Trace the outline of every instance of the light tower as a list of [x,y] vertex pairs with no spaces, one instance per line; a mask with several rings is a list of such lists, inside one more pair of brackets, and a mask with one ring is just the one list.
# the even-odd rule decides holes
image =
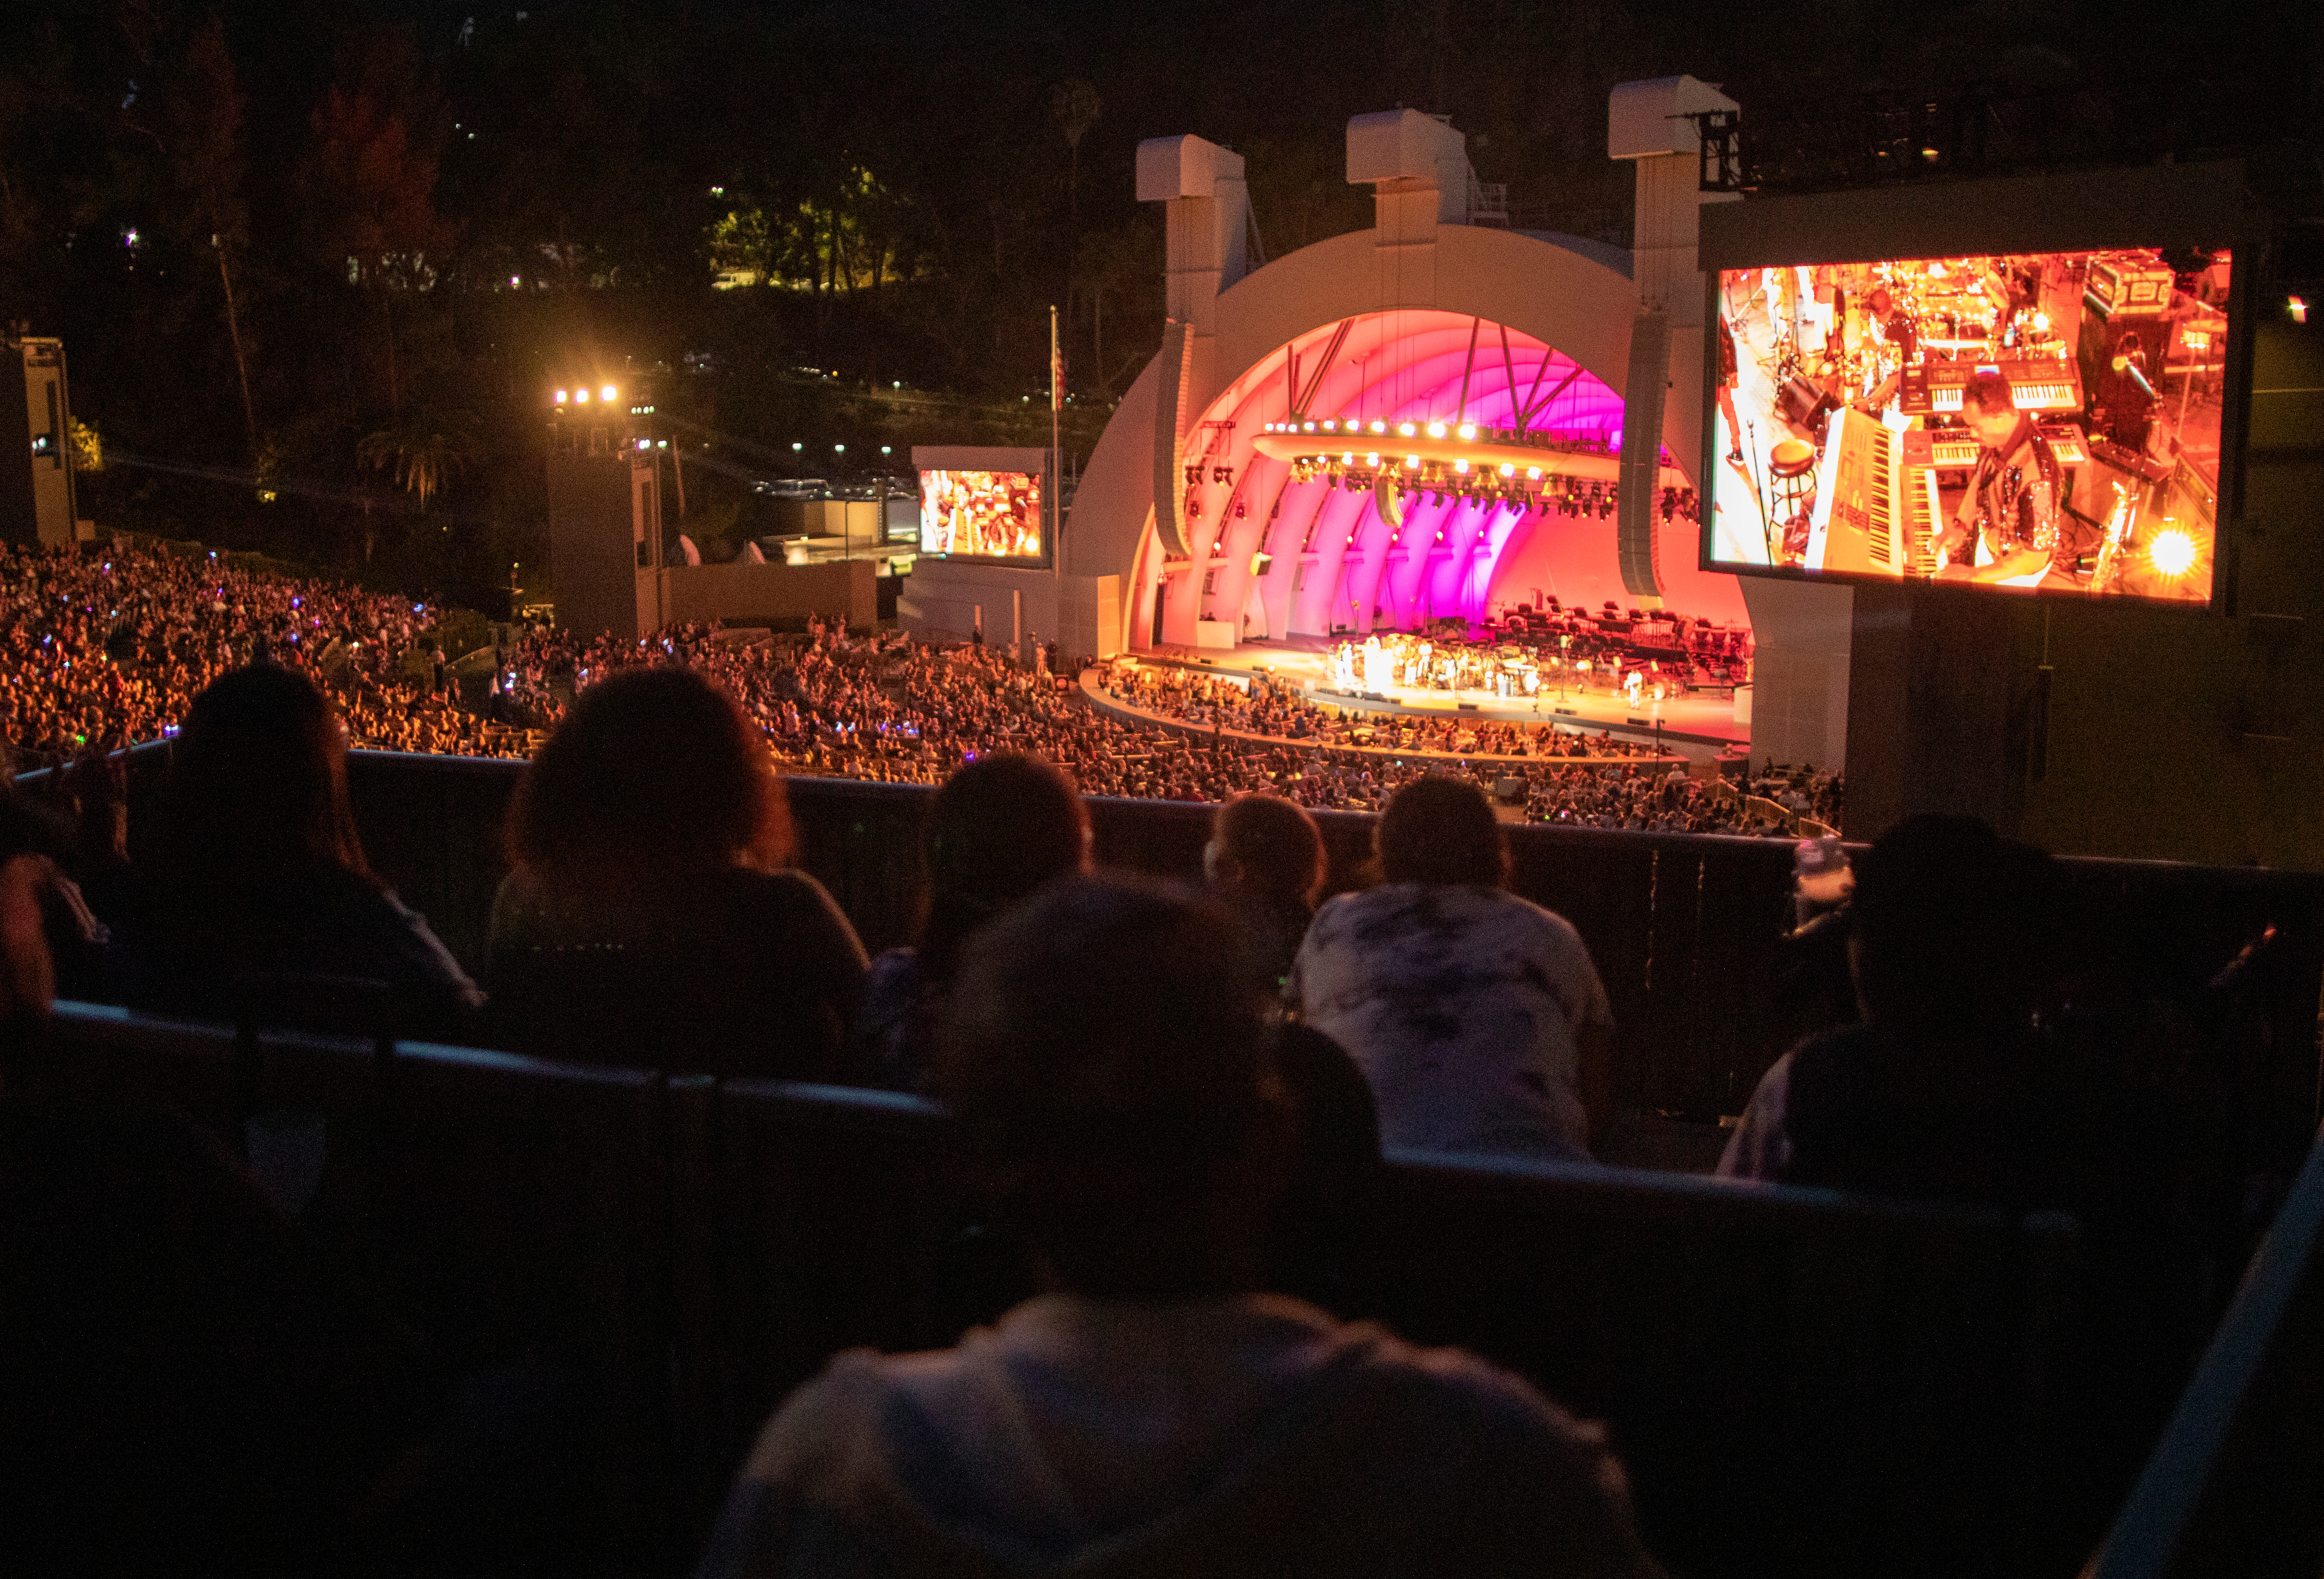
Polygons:
[[[77,540],[74,486],[70,466],[70,414],[61,341],[14,333],[6,337],[7,357],[0,365],[0,432],[25,430],[29,439],[23,449],[0,442],[0,541],[51,548]],[[11,419],[21,413],[22,428]],[[11,374],[21,369],[21,381]]]
[[643,636],[668,623],[663,579],[658,573],[664,558],[658,457],[668,441],[659,434],[656,383],[648,376],[633,372],[608,374],[588,368],[558,383],[549,395],[548,474],[550,560],[557,623],[586,635]]

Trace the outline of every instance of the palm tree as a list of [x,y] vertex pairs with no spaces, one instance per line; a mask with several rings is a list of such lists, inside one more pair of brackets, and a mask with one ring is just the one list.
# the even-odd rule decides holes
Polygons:
[[[473,436],[474,418],[462,411],[415,412],[410,421],[366,436],[357,444],[357,463],[373,469],[392,470],[395,484],[414,497],[423,513],[433,498],[468,470],[479,457],[479,448]],[[372,557],[374,536],[366,510],[364,533],[366,563]]]

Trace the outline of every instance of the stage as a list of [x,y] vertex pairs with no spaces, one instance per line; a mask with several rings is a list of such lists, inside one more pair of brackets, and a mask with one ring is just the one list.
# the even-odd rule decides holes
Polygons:
[[1200,650],[1174,646],[1125,653],[1124,660],[1242,679],[1260,675],[1289,683],[1316,705],[1360,712],[1525,725],[1548,725],[1593,734],[1603,730],[1620,739],[1650,745],[1694,761],[1711,761],[1730,749],[1748,749],[1749,724],[1737,722],[1734,699],[1723,691],[1693,691],[1656,703],[1642,698],[1635,706],[1625,694],[1597,686],[1586,690],[1546,687],[1538,697],[1501,697],[1480,689],[1455,691],[1400,686],[1352,694],[1333,691],[1329,656],[1333,642],[1323,638],[1296,638],[1246,642],[1231,648]]

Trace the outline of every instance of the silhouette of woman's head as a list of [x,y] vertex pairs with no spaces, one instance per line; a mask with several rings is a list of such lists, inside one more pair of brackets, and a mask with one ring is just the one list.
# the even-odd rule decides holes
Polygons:
[[511,809],[509,840],[511,859],[558,886],[660,886],[690,874],[739,866],[771,872],[790,859],[793,833],[782,784],[761,734],[728,695],[691,669],[659,668],[622,672],[586,688],[524,775]]
[[196,697],[171,751],[163,860],[180,868],[246,873],[289,868],[339,868],[362,877],[368,874],[346,790],[345,732],[329,700],[301,673],[262,663],[226,674]]
[[1058,768],[1038,757],[1005,753],[982,758],[952,773],[934,798],[924,831],[922,851],[928,887],[919,947],[921,967],[934,981],[946,981],[966,934],[1060,875],[1087,869],[1091,838],[1087,811],[1074,785]]
[[1205,871],[1220,888],[1284,912],[1312,909],[1326,877],[1325,850],[1314,820],[1304,808],[1284,798],[1260,791],[1231,796],[1215,816],[1212,842],[1205,851]]
[[1403,786],[1391,799],[1377,828],[1376,842],[1384,882],[1499,886],[1506,880],[1508,865],[1507,842],[1484,791],[1473,780],[1432,773]]

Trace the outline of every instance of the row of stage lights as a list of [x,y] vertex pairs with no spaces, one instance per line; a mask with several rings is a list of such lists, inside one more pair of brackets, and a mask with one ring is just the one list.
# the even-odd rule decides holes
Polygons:
[[[585,387],[576,390],[557,389],[554,395],[555,403],[560,405],[570,404],[582,405],[591,402],[592,395],[590,389]],[[615,385],[607,383],[598,392],[598,397],[604,403],[612,404],[617,400],[618,391]]]
[[1435,440],[1453,436],[1464,442],[1475,441],[1481,431],[1487,443],[1552,448],[1552,440],[1528,430],[1481,429],[1475,423],[1463,422],[1454,425],[1434,420],[1423,424],[1406,420],[1393,425],[1377,418],[1368,424],[1352,417],[1342,421],[1336,419],[1273,421],[1262,425],[1265,432],[1290,434],[1333,434],[1387,436],[1392,429],[1397,436],[1409,439],[1423,435]]

